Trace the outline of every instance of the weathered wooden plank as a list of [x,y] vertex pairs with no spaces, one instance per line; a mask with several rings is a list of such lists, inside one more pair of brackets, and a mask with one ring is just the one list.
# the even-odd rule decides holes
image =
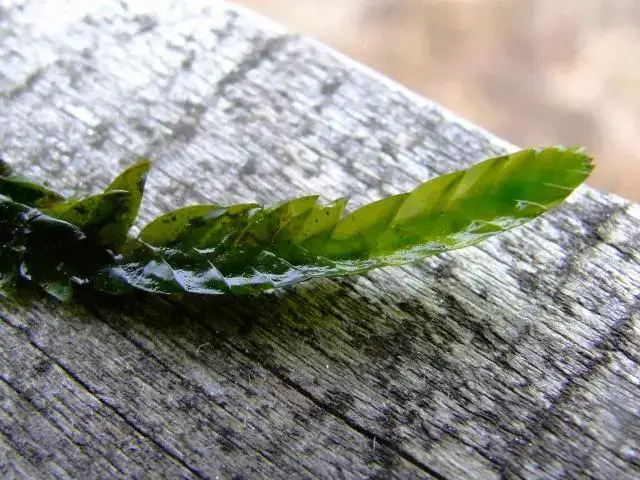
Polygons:
[[[479,247],[447,254],[415,266],[382,270],[354,279],[313,282],[276,295],[178,304],[143,296],[117,301],[87,296],[79,307],[65,308],[33,293],[1,301],[0,365],[2,394],[0,467],[14,475],[74,477],[134,476],[245,477],[559,478],[564,477],[633,478],[640,473],[640,361],[640,312],[639,206],[585,188],[555,213]],[[225,5],[202,1],[101,4],[68,0],[15,3],[0,11],[0,139],[5,156],[27,174],[61,187],[79,183],[85,191],[104,186],[116,171],[139,155],[150,155],[155,163],[143,209],[144,220],[169,208],[196,202],[272,201],[319,191],[327,198],[349,195],[358,203],[411,188],[424,179],[503,151],[510,146],[310,41],[291,36],[263,20]]]
[[[189,470],[189,476],[221,474],[226,479],[239,472],[249,476],[285,477],[315,469],[331,476],[344,465],[362,459],[370,450],[369,441],[325,414],[305,398],[287,388],[258,365],[235,360],[235,349],[221,344],[216,332],[207,332],[179,314],[163,319],[172,306],[128,306],[141,312],[133,317],[96,310],[96,317],[79,312],[71,318],[60,318],[50,312],[51,306],[29,301],[29,308],[12,311],[9,305],[3,305],[8,313],[6,322],[18,332],[24,331],[31,344],[43,355],[49,356],[54,367],[66,373],[75,388],[93,397],[94,408],[101,408],[106,416],[126,422],[122,430],[132,429],[146,441],[159,447],[158,456],[176,460]],[[92,432],[73,432],[89,445],[126,445],[134,440],[101,439],[106,430],[93,416],[86,419],[90,428],[101,433],[97,438]],[[68,417],[77,420],[83,419],[81,410],[59,394],[49,402],[58,409],[76,411]],[[18,364],[7,376],[9,382],[15,382],[20,373],[34,369]],[[150,456],[139,448],[129,453],[131,461],[143,461]],[[326,445],[331,454],[306,456],[317,444]],[[307,430],[302,422],[309,416],[318,417],[313,429]],[[47,388],[58,388],[59,382],[47,375]],[[218,352],[214,359],[203,356],[207,347]],[[368,467],[353,465],[352,469],[366,475]],[[140,326],[141,317],[155,323]],[[91,465],[87,471],[102,477]],[[115,455],[106,451],[105,456],[110,459]],[[23,381],[34,382],[30,375]],[[126,475],[133,474],[131,465]],[[413,469],[405,467],[405,474]]]

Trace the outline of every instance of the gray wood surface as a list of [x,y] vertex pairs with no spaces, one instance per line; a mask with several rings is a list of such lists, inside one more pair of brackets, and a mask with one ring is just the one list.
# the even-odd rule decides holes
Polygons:
[[[404,268],[388,268],[357,278],[313,282],[272,295],[214,300],[183,304],[143,295],[117,300],[88,295],[75,306],[61,306],[34,292],[0,300],[0,475],[4,478],[543,478],[637,478],[640,474],[640,207],[584,187],[569,202],[546,217],[481,245]],[[504,151],[510,146],[313,42],[289,34],[262,19],[229,6],[208,1],[105,2],[26,0],[0,3],[0,147],[7,159],[27,175],[64,189],[78,184],[83,191],[95,191],[138,156],[149,155],[155,162],[142,212],[143,220],[173,207],[199,202],[275,201],[307,193],[320,193],[328,199],[349,194],[357,204],[408,189],[426,179]]]

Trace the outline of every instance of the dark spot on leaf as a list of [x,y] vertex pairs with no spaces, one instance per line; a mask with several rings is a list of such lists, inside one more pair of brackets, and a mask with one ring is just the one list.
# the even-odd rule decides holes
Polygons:
[[189,228],[199,228],[204,226],[208,223],[201,217],[193,217],[189,222]]
[[144,190],[146,179],[146,175],[141,175],[143,176],[139,177],[136,183],[136,187],[139,192],[143,192]]
[[85,205],[78,205],[74,207],[74,211],[75,211],[81,215],[85,215],[89,213],[89,211]]

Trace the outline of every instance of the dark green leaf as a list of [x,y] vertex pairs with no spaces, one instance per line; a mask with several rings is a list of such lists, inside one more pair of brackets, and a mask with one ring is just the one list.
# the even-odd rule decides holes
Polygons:
[[14,177],[6,177],[0,176],[0,194],[7,196],[16,202],[22,203],[33,207],[42,208],[48,207],[64,200],[64,197],[58,193],[45,187]]
[[11,167],[4,159],[1,153],[0,154],[0,177],[10,177],[13,175],[13,171]]
[[108,251],[93,244],[82,230],[76,226],[64,221],[44,214],[39,210],[13,201],[7,197],[0,197],[0,270],[5,278],[19,277],[41,287],[50,294],[62,300],[68,299],[73,285],[88,283],[102,265],[113,262],[113,257]]

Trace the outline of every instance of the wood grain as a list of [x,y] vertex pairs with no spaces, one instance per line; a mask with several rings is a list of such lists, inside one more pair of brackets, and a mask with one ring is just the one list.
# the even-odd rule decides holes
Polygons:
[[[388,268],[359,277],[333,281],[316,281],[270,295],[178,301],[139,295],[124,300],[81,293],[76,306],[61,306],[33,291],[0,300],[0,473],[7,478],[562,478],[636,478],[640,473],[640,255],[640,207],[584,187],[565,205],[540,220],[481,245],[404,268]],[[105,186],[115,173],[141,155],[155,161],[142,210],[142,221],[171,208],[198,202],[274,201],[318,191],[327,199],[348,195],[358,204],[410,188],[432,176],[468,165],[511,147],[487,133],[311,41],[288,34],[272,24],[230,5],[207,2],[94,2],[41,0],[13,3],[0,9],[0,140],[5,158],[24,174],[62,189],[77,186],[85,193]]]

